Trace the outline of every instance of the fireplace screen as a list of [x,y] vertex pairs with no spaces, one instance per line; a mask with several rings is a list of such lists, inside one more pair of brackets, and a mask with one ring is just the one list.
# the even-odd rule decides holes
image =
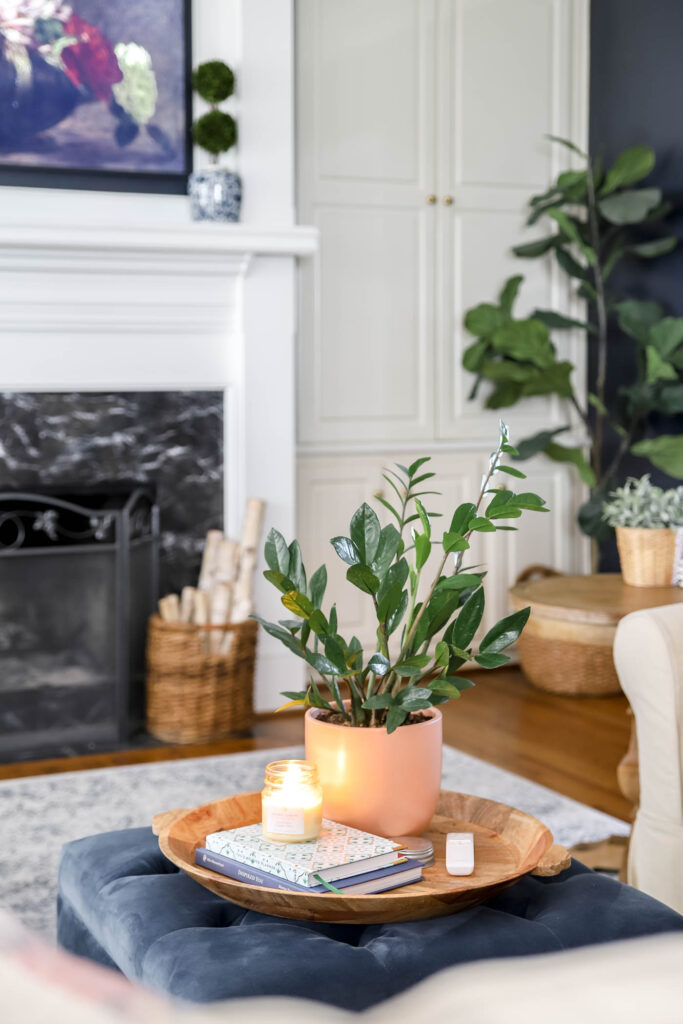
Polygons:
[[53,753],[83,752],[124,739],[142,723],[144,711],[144,655],[146,620],[158,596],[159,515],[152,492],[146,488],[126,489],[113,488],[96,492],[63,492],[48,494],[0,492],[0,756],[28,758]]

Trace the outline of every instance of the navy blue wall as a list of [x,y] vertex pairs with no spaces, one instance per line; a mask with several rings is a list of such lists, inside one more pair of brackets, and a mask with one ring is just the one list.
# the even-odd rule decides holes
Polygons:
[[[624,149],[641,142],[654,148],[658,161],[648,183],[659,186],[681,211],[670,219],[668,231],[683,239],[683,0],[591,0],[590,148],[593,155],[603,154],[608,164]],[[670,315],[683,316],[683,242],[671,254],[650,262],[634,259],[617,271],[611,283],[615,290],[631,297],[658,300]],[[610,393],[629,381],[634,349],[615,334],[610,343]],[[653,425],[656,433],[683,433],[683,417],[661,418]],[[621,473],[638,475],[651,470],[648,461],[630,456]],[[603,569],[617,569],[616,551],[608,544],[603,554]],[[670,486],[678,482],[655,470],[651,476],[659,483]],[[607,458],[616,439],[606,439]]]

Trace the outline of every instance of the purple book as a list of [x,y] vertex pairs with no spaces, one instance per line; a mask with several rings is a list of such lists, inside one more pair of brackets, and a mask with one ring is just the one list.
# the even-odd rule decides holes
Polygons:
[[[195,853],[195,861],[199,866],[204,867],[247,884],[283,890],[313,893],[324,893],[329,891],[328,887],[322,884],[311,887],[301,885],[249,865],[244,864],[209,850],[201,846]],[[374,894],[422,880],[422,864],[418,861],[403,858],[396,863],[376,870],[344,878],[335,882],[335,888],[343,890],[345,895]]]

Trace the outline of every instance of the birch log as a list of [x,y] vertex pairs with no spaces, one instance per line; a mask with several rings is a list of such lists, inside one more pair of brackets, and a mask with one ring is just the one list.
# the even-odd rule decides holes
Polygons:
[[159,614],[164,621],[169,622],[177,622],[180,618],[180,606],[179,599],[177,594],[168,594],[160,599],[158,603]]
[[225,538],[221,530],[209,530],[207,533],[201,566],[198,584],[198,588],[203,591],[209,590],[214,578],[217,566],[218,553],[221,543]]

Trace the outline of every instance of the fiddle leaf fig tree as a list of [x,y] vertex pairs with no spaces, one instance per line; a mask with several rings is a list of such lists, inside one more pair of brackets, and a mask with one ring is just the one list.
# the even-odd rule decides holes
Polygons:
[[[507,427],[501,422],[499,444],[491,456],[476,500],[460,504],[436,536],[437,513],[428,512],[422,500],[438,493],[428,486],[435,474],[428,469],[428,456],[386,471],[384,478],[393,491],[393,500],[377,497],[391,518],[383,527],[375,510],[364,502],[352,516],[348,536],[333,536],[330,544],[346,566],[346,581],[362,592],[372,604],[377,624],[375,647],[365,652],[359,639],[341,634],[335,604],[325,605],[327,570],[324,564],[308,577],[297,540],[288,545],[281,533],[271,529],[265,544],[266,578],[281,594],[281,603],[290,616],[273,623],[254,616],[268,632],[313,670],[306,690],[284,693],[289,706],[320,707],[348,726],[386,728],[390,733],[405,723],[410,715],[457,698],[475,683],[455,673],[468,661],[490,670],[510,661],[504,651],[516,641],[529,616],[528,607],[504,618],[491,627],[475,649],[473,641],[483,616],[485,604],[482,567],[463,568],[463,559],[474,533],[516,529],[508,523],[527,511],[547,512],[544,499],[531,492],[516,493],[506,485],[494,486],[494,478],[525,478],[520,469],[504,464],[504,457],[518,454],[509,442]],[[423,576],[431,555],[437,566],[427,586]]]
[[[597,538],[606,528],[601,514],[604,495],[614,484],[623,457],[629,451],[649,458],[654,465],[675,477],[683,477],[683,442],[679,436],[647,437],[652,413],[683,414],[683,318],[665,317],[660,305],[617,295],[610,288],[615,267],[625,258],[654,259],[671,251],[677,244],[675,237],[661,234],[661,223],[671,208],[658,189],[641,184],[655,166],[654,152],[646,146],[635,146],[622,153],[609,170],[565,139],[553,139],[580,158],[581,169],[562,172],[547,191],[530,199],[527,224],[545,224],[546,232],[536,240],[514,247],[515,255],[524,259],[553,258],[575,287],[577,296],[588,305],[588,318],[582,321],[548,309],[537,309],[529,317],[515,318],[512,310],[524,277],[514,276],[506,282],[496,302],[481,304],[467,312],[464,326],[476,338],[463,355],[463,366],[476,376],[470,397],[489,384],[485,405],[493,410],[512,406],[530,396],[555,394],[572,406],[588,437],[587,446],[568,445],[563,439],[571,423],[538,433],[518,443],[518,460],[542,453],[554,461],[572,463],[591,491],[591,497],[578,514],[583,532]],[[552,339],[553,332],[577,329],[584,330],[588,345],[594,349],[595,389],[585,406],[575,390],[574,364],[560,356]],[[611,325],[625,335],[620,348],[632,347],[633,379],[614,396],[608,396],[609,357],[608,332]],[[603,462],[603,440],[611,432],[616,452],[606,466]]]

